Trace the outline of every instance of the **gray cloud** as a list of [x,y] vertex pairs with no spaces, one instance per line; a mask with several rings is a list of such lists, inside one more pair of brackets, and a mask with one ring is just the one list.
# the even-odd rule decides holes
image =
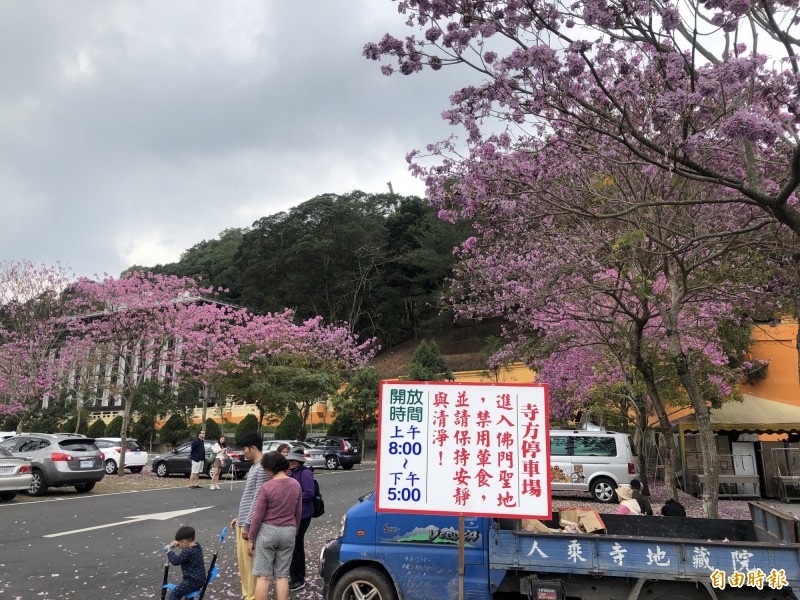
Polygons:
[[230,227],[246,226],[259,217],[281,211],[324,192],[385,191],[388,180],[399,193],[423,193],[422,185],[407,174],[404,153],[450,134],[439,116],[457,82],[458,73],[384,78],[375,63],[361,58],[363,43],[379,39],[386,31],[403,32],[403,20],[390,0],[296,0],[292,2],[138,1],[88,0],[77,4],[46,1],[8,4],[0,28],[0,132],[0,258],[67,264],[79,274],[118,273],[127,266],[176,260],[181,251]]

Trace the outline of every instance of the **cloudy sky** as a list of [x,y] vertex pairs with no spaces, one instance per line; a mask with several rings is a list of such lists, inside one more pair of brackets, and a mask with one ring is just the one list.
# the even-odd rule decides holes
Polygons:
[[0,25],[0,259],[67,265],[78,275],[117,274],[132,264],[147,265],[176,261],[183,250],[230,227],[246,227],[260,217],[282,211],[322,193],[385,192],[389,180],[398,194],[423,194],[423,185],[406,174],[405,152],[445,138],[450,132],[439,116],[457,82],[455,73],[383,77],[377,64],[360,56],[365,42],[378,40],[386,31],[404,35],[403,19],[391,0],[98,1],[66,2],[28,0],[4,5]]

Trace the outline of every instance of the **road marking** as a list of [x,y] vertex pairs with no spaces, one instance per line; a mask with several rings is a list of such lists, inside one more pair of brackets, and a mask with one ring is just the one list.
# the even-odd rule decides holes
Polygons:
[[52,538],[95,530],[104,528],[113,527],[119,525],[129,524],[146,520],[167,520],[195,512],[206,510],[214,507],[208,506],[181,510],[126,517],[126,520],[85,528],[44,535],[43,538]]

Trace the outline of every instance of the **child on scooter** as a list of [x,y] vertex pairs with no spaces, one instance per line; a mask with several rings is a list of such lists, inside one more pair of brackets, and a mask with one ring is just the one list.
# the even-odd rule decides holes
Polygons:
[[[168,546],[169,550],[167,556],[171,565],[181,565],[183,580],[171,592],[168,600],[181,600],[185,595],[202,588],[206,579],[204,560],[201,546],[195,540],[195,528],[188,526],[181,526],[175,534],[175,539]],[[174,553],[174,548],[181,548],[180,554]]]

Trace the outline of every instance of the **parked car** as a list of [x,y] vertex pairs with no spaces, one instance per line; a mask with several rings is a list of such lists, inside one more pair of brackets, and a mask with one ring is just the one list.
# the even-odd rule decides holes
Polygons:
[[550,429],[550,450],[551,486],[553,491],[583,491],[591,493],[596,500],[605,503],[617,501],[615,490],[621,484],[629,484],[632,479],[638,478],[636,454],[628,434],[602,430],[580,430]]
[[226,449],[226,453],[231,460],[228,467],[222,475],[224,477],[226,473],[230,473],[232,466],[233,468],[234,477],[238,479],[245,477],[253,463],[245,458],[244,454],[240,446],[230,445]]
[[308,443],[295,440],[270,440],[265,442],[262,447],[263,452],[275,451],[282,444],[288,444],[293,448],[298,446],[303,448],[306,461],[305,465],[312,470],[316,468],[326,468],[326,463],[323,451],[314,447]]
[[29,488],[33,479],[31,462],[22,458],[15,457],[4,448],[0,448],[0,501],[8,501],[14,498],[19,491],[27,491]]
[[[151,469],[160,477],[164,477],[174,474],[189,475],[191,471],[191,461],[190,456],[191,442],[186,442],[173,450],[154,457]],[[203,469],[201,473],[209,477],[213,477],[213,468],[214,454],[212,450],[213,443],[209,441],[204,441],[205,456]],[[247,465],[235,466],[234,471],[237,477],[247,472],[251,463],[247,462]],[[222,477],[228,472],[231,462],[227,462],[223,467]],[[242,462],[229,454],[230,460],[236,465]]]
[[[110,475],[116,473],[120,462],[121,442],[121,438],[117,437],[103,437],[95,439],[95,443],[105,456],[104,463],[105,472]],[[144,467],[148,462],[148,454],[138,443],[136,439],[126,439],[125,468],[129,469],[132,473],[140,473]]]
[[315,436],[307,438],[306,442],[314,449],[322,452],[325,462],[326,469],[335,469],[340,466],[346,470],[352,469],[354,465],[361,463],[361,454],[357,443],[353,438],[338,436]]
[[97,482],[101,481],[105,475],[103,454],[98,448],[93,438],[68,434],[24,433],[0,442],[0,446],[15,456],[30,459],[32,468],[32,478],[28,491],[30,495],[39,496],[44,495],[49,487],[57,487],[74,486],[77,492],[82,493],[91,491]]

